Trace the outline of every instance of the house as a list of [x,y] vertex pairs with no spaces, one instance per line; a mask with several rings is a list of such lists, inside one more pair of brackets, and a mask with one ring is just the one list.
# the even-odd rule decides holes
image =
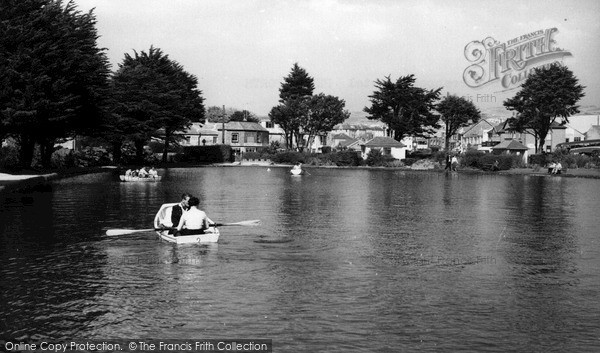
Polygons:
[[510,154],[517,155],[521,156],[524,163],[527,163],[527,160],[529,148],[520,142],[516,140],[506,140],[491,148],[494,154]]
[[423,137],[411,136],[407,136],[402,139],[401,142],[407,146],[407,150],[411,151],[427,149],[429,147],[428,145],[428,141],[427,139]]
[[491,147],[497,143],[491,143],[490,138],[489,132],[495,127],[491,122],[485,119],[481,119],[476,123],[471,125],[464,128],[461,135],[460,134],[461,143],[460,145],[463,152],[469,149],[474,149],[482,151],[491,152]]
[[349,141],[353,141],[357,140],[343,133],[339,133],[331,136],[331,145],[333,148],[342,147],[346,146]]
[[268,131],[269,135],[269,143],[278,142],[281,148],[286,148],[285,132],[279,125],[274,123],[269,119],[261,119],[259,124]]
[[352,138],[359,139],[366,141],[378,136],[382,137],[387,135],[386,132],[386,128],[380,125],[376,124],[371,125],[363,124],[339,124],[335,126],[329,136],[333,136],[339,134],[344,134]]
[[406,154],[407,146],[400,142],[392,138],[383,136],[377,136],[362,144],[361,145],[361,155],[363,159],[366,159],[368,155],[371,150],[380,150],[383,155],[387,155],[391,156],[396,159],[406,159]]
[[587,130],[584,134],[584,140],[595,140],[600,139],[600,125],[592,125],[589,130]]
[[183,140],[181,143],[182,146],[191,146],[210,145],[214,145],[219,143],[218,138],[219,134],[217,130],[204,128],[202,124],[195,121],[188,129],[180,134],[183,136]]
[[[497,125],[491,130],[488,132],[489,136],[489,140],[495,143],[501,143],[505,141],[515,140],[528,147],[528,153],[535,153],[536,149],[536,143],[535,138],[530,132],[518,132],[511,129],[509,125],[509,121],[505,119],[505,121]],[[543,151],[537,151],[540,152],[550,152],[555,150],[558,144],[566,142],[566,133],[567,127],[558,123],[552,123],[543,145]]]
[[218,132],[218,141],[230,145],[235,153],[243,152],[254,152],[268,147],[270,142],[269,139],[269,130],[255,122],[235,121],[225,123],[214,123],[205,125],[205,127]]

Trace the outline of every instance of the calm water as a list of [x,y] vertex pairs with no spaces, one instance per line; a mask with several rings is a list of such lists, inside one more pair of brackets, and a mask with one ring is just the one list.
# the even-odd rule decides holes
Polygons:
[[[600,206],[600,181],[575,178],[477,175],[445,175],[384,170],[309,169],[311,175],[293,177],[283,168],[233,168],[163,169],[164,182],[152,184],[119,183],[111,173],[80,176],[53,182],[49,191],[0,194],[0,339],[36,340],[159,338],[201,339],[214,338],[272,338],[275,352],[398,352],[402,351],[529,352],[576,352],[600,350],[600,253],[598,213]],[[103,234],[107,228],[150,228],[155,212],[163,202],[177,202],[182,191],[200,196],[201,206],[214,221],[231,222],[261,218],[260,227],[222,227],[219,244],[177,246],[159,241],[152,232],[110,238]]]

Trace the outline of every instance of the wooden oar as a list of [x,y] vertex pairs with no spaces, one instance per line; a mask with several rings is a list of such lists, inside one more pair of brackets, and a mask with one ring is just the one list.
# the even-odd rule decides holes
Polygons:
[[[106,236],[113,236],[124,235],[143,232],[147,232],[157,230],[162,230],[175,229],[171,227],[166,227],[164,228],[160,228],[154,229],[156,228],[146,229],[110,229],[106,231]],[[230,223],[215,223],[215,226],[219,227],[224,226],[256,226],[260,224],[260,220],[248,220],[250,221],[245,221]]]
[[151,229],[110,229],[106,231],[106,235],[109,236],[114,236],[130,234],[142,232],[147,232],[156,230],[153,228]]
[[230,223],[215,223],[215,226],[219,227],[222,226],[256,226],[260,225],[261,220],[248,220],[250,221],[245,221]]

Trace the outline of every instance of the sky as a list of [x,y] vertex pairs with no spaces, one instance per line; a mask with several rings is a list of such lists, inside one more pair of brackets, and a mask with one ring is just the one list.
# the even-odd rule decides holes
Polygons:
[[491,37],[500,44],[542,30],[556,28],[553,46],[571,54],[560,59],[579,79],[587,94],[579,104],[600,106],[600,40],[600,0],[509,0],[501,1],[479,0],[279,0],[74,0],[80,11],[86,12],[94,8],[99,36],[98,45],[105,48],[114,72],[126,53],[146,51],[152,46],[158,48],[198,78],[205,105],[248,110],[259,116],[266,116],[278,102],[281,83],[297,62],[315,81],[315,92],[333,95],[345,100],[349,112],[359,112],[370,105],[368,96],[375,90],[374,81],[390,76],[392,80],[414,73],[417,86],[427,89],[442,88],[443,94],[455,94],[471,100],[483,111],[501,109],[503,100],[518,92],[518,88],[506,89],[496,80],[480,87],[469,87],[463,78],[463,72],[474,63],[467,60],[465,50],[469,43]]

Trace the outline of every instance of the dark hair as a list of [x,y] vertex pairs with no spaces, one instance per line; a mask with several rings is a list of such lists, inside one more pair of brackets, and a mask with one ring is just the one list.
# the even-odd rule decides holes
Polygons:
[[188,203],[190,207],[193,206],[198,206],[199,204],[199,199],[196,197],[191,197],[188,202]]
[[192,196],[188,193],[183,193],[181,197],[182,200],[187,198],[189,197],[191,198]]

